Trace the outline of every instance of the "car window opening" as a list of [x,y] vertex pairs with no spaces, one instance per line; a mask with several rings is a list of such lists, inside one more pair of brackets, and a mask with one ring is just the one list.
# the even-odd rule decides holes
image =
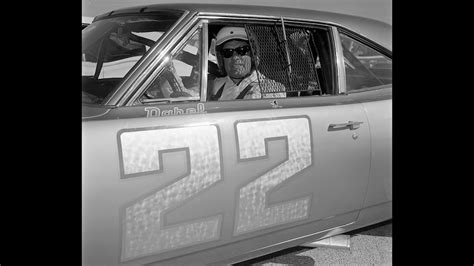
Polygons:
[[349,36],[343,33],[340,34],[344,59],[346,78],[346,86],[348,92],[379,86],[392,83],[392,60],[381,53]]
[[[217,88],[213,88],[213,80],[223,77],[216,55],[216,36],[220,29],[227,26],[233,26],[244,27],[247,35],[257,75],[261,93],[260,98],[278,98],[277,93],[284,93],[284,97],[314,96],[331,95],[333,91],[333,85],[332,68],[334,64],[331,57],[329,45],[329,35],[322,29],[312,29],[299,26],[287,26],[283,19],[271,24],[232,24],[222,25],[210,24],[209,29],[208,83],[208,100],[216,100],[211,96]],[[316,40],[322,43],[317,44]]]
[[[287,92],[287,97],[319,95],[323,94],[320,81],[316,70],[318,66],[314,56],[319,54],[314,43],[314,36],[310,31],[299,27],[291,27],[285,26],[282,22],[282,25],[265,26],[255,25],[247,25],[248,33],[254,41],[251,42],[254,53],[260,62],[257,67],[264,76],[277,81],[285,85],[283,89]],[[275,92],[275,88],[271,88],[267,86],[262,86],[263,94],[271,92]]]

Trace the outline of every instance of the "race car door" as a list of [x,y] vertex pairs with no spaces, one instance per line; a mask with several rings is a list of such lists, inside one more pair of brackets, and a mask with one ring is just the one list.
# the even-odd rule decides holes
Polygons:
[[368,122],[361,104],[354,102],[346,95],[321,97],[298,97],[220,102],[198,102],[188,98],[182,102],[155,103],[151,102],[113,109],[103,117],[84,121],[82,126],[83,146],[83,262],[87,264],[152,264],[229,263],[305,242],[312,237],[320,237],[355,221],[363,203],[368,181],[370,154]]

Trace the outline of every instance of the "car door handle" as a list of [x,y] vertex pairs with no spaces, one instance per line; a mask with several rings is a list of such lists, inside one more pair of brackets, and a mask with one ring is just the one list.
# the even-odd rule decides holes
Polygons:
[[338,130],[348,128],[351,130],[353,130],[358,129],[363,122],[355,121],[348,121],[347,123],[335,124],[330,124],[328,128],[329,131],[336,130]]

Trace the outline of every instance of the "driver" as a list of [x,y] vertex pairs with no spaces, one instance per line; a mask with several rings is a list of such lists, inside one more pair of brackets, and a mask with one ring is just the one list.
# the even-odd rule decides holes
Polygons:
[[[240,27],[224,27],[218,33],[216,39],[216,52],[219,68],[226,76],[214,80],[212,95],[212,100],[256,99],[261,99],[262,95],[255,67],[255,63],[251,56],[251,51],[247,35],[244,28]],[[258,72],[261,82],[271,82],[273,88],[276,86],[284,89],[283,85],[275,81],[264,78],[262,74]],[[279,93],[266,93],[263,98],[286,97],[286,92]]]

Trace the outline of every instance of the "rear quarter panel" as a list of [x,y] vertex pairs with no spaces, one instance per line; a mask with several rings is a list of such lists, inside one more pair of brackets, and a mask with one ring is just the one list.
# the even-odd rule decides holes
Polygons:
[[371,135],[371,167],[370,171],[368,192],[364,207],[367,207],[392,201],[392,99],[362,103],[368,116]]

